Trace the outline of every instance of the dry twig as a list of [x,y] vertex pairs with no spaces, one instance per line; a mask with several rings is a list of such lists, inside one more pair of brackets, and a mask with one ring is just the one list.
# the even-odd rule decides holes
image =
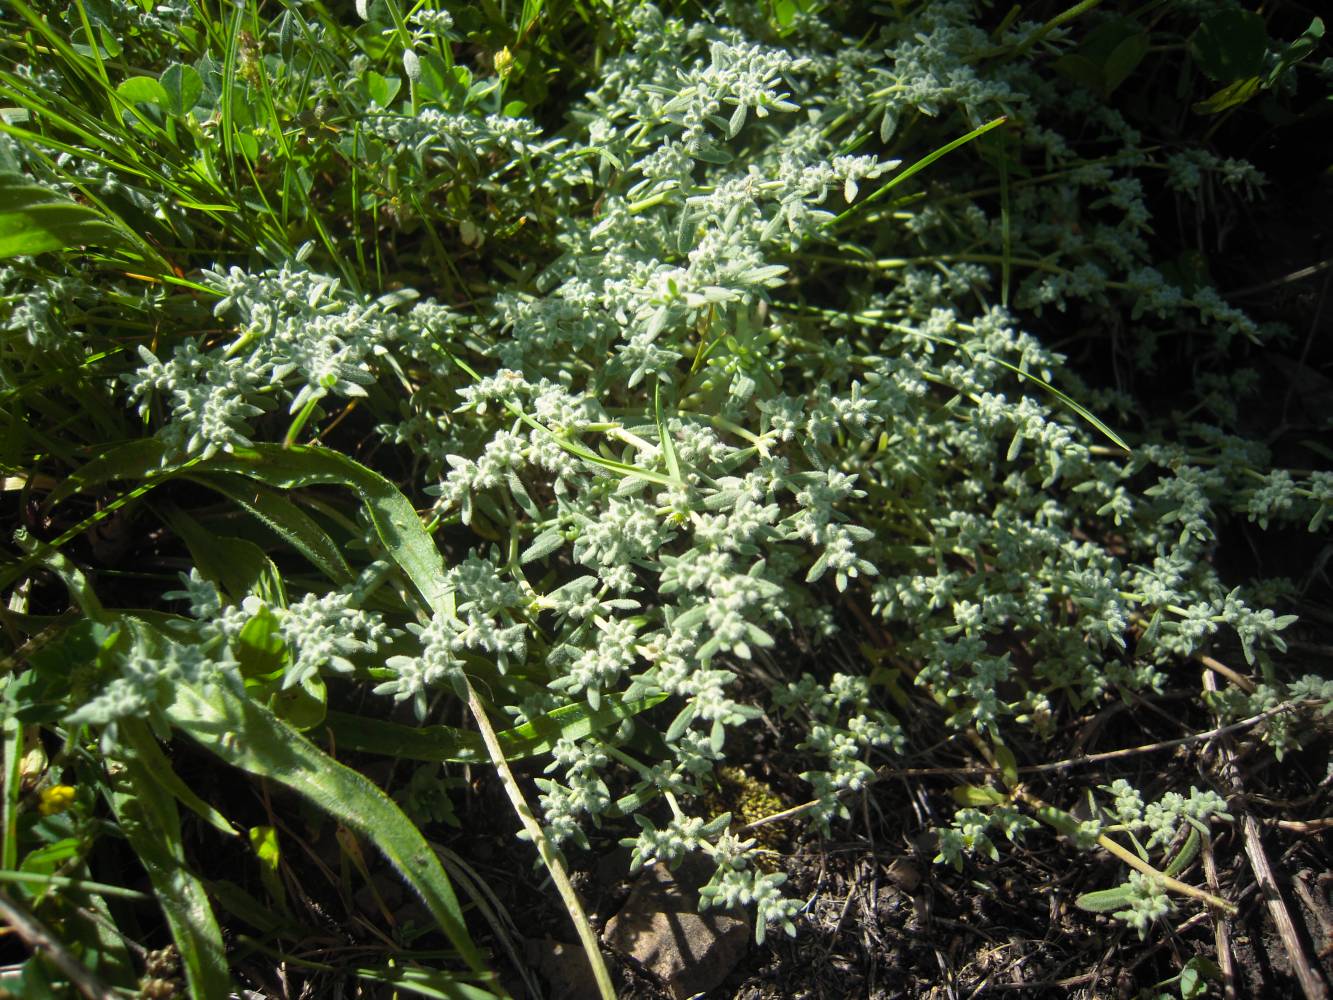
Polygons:
[[[1278,932],[1290,964],[1306,1000],[1328,1000],[1328,989],[1319,972],[1308,959],[1263,847],[1258,822],[1243,802],[1244,792],[1239,769],[1236,765],[1227,738],[1223,735],[1219,740],[1219,759],[1233,791],[1240,799],[1243,812],[1240,823],[1245,853]],[[1215,683],[1211,675],[1205,675],[1205,687]]]
[[115,1000],[115,994],[90,970],[85,966],[35,917],[5,893],[0,890],[0,916],[31,951],[45,954],[83,996],[92,1000]]

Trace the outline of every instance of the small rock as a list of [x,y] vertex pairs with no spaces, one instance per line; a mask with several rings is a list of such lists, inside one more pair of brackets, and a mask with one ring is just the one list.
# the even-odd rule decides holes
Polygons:
[[545,940],[529,939],[525,942],[529,966],[534,966],[550,988],[549,995],[550,1000],[584,1000],[598,995],[598,988],[586,954],[580,944],[563,943],[546,936]]
[[915,866],[904,858],[897,858],[886,867],[885,874],[893,884],[906,893],[913,894],[921,883],[921,875]]
[[659,864],[644,872],[624,906],[607,924],[603,941],[660,980],[674,999],[681,1000],[704,993],[720,985],[740,961],[748,945],[751,930],[748,916],[741,911],[698,911],[698,888],[705,878],[690,878],[699,874],[685,866],[675,875],[665,865]]

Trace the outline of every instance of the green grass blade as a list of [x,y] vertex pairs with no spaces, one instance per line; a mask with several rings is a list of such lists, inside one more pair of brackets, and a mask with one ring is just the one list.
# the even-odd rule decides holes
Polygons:
[[666,464],[668,473],[671,478],[679,482],[683,482],[680,466],[677,454],[662,412],[661,401],[661,385],[660,380],[654,391],[654,408],[659,437],[659,446]]
[[524,0],[519,22],[517,35],[520,42],[524,40],[542,12],[545,0]]
[[889,181],[867,197],[857,202],[836,217],[830,224],[836,226],[874,202],[885,196],[897,186],[943,157],[1005,123],[1008,118],[1002,116],[983,125],[935,150],[917,161],[906,169],[894,175]]
[[147,479],[159,472],[165,473],[171,471],[160,468],[165,447],[157,438],[140,438],[112,447],[102,455],[88,462],[58,484],[45,501],[48,509],[80,491],[119,479]]
[[138,902],[149,901],[154,897],[147,894],[121,886],[113,885],[77,878],[51,875],[39,872],[29,872],[0,869],[0,883],[25,884],[40,887],[89,893],[94,895],[127,899]]
[[213,473],[189,478],[227,497],[266,526],[295,549],[335,583],[342,584],[350,581],[355,577],[339,547],[317,521],[281,494],[225,473]]
[[132,748],[138,759],[164,790],[175,796],[179,801],[224,836],[239,837],[239,833],[219,811],[204,801],[176,774],[158,742],[143,720],[122,720],[118,726],[119,739]]
[[440,1000],[494,1000],[495,994],[475,986],[450,979],[446,973],[415,967],[390,968],[359,968],[354,971],[358,978],[391,986],[397,991]]
[[[71,601],[77,606],[86,618],[96,621],[104,621],[108,617],[98,596],[81,569],[63,554],[34,539],[24,528],[15,534],[15,540],[26,557],[13,565],[23,567],[41,564],[58,577],[68,590]],[[8,576],[13,567],[7,567],[2,577]]]
[[[482,737],[477,733],[447,726],[412,727],[330,710],[324,724],[340,750],[355,750],[424,761],[480,764],[490,762]],[[537,717],[523,725],[495,733],[507,761],[519,760],[548,753],[560,738],[581,739],[649,709],[665,700],[665,694],[628,702],[617,695],[605,695],[599,709],[593,710],[585,703],[569,705]]]
[[278,445],[261,444],[249,449],[237,449],[232,455],[220,455],[201,465],[204,469],[233,472],[255,479],[275,488],[290,489],[314,485],[339,485],[353,489],[358,494],[385,549],[408,577],[434,612],[452,615],[454,608],[453,594],[445,586],[443,558],[410,502],[390,481],[343,454],[316,446],[295,446],[285,449]]
[[387,795],[362,775],[340,764],[266,710],[225,688],[215,687],[205,694],[191,686],[180,685],[167,715],[173,725],[227,763],[293,791],[373,843],[421,897],[450,942],[471,969],[479,973],[486,972],[484,960],[468,935],[455,893],[440,861],[419,831]]
[[69,200],[15,173],[0,173],[0,241],[0,259],[64,250],[90,244],[114,247],[126,242],[119,230],[92,209]]
[[21,766],[23,739],[23,726],[14,714],[15,706],[10,697],[6,697],[4,703],[4,716],[0,731],[0,747],[3,751],[3,787],[0,792],[0,870],[8,871],[17,868],[17,830],[18,802],[21,790]]
[[202,884],[187,867],[181,837],[179,815],[173,795],[158,783],[156,774],[133,753],[126,753],[119,761],[124,767],[113,772],[105,794],[121,829],[148,874],[179,953],[190,996],[199,1000],[226,1000],[232,991],[223,939]]
[[1082,405],[1043,379],[1017,366],[993,356],[988,356],[991,360],[1022,378],[1030,381],[1044,389],[1119,447],[1128,453],[1132,451],[1129,445],[1107,425]]

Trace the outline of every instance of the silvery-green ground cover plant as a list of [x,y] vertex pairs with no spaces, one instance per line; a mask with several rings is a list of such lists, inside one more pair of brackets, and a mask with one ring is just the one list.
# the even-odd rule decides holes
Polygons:
[[[580,2],[357,4],[6,0],[0,73],[0,387],[6,515],[2,911],[20,947],[0,982],[16,996],[228,996],[288,967],[313,988],[478,998],[536,989],[513,919],[458,830],[468,800],[491,794],[487,837],[543,874],[528,889],[558,901],[605,997],[615,988],[571,868],[706,865],[701,907],[747,910],[760,946],[816,923],[792,857],[844,832],[889,793],[911,800],[938,876],[991,885],[1030,844],[1082,869],[1066,917],[1148,949],[1203,927],[1168,959],[1165,987],[1187,997],[1235,983],[1225,928],[1270,895],[1218,882],[1219,837],[1232,858],[1253,847],[1240,759],[1292,769],[1293,824],[1327,809],[1326,760],[1316,767],[1333,684],[1295,645],[1299,601],[1326,588],[1333,489],[1327,438],[1294,446],[1246,432],[1258,378],[1246,361],[1305,335],[1255,318],[1219,292],[1199,256],[1160,249],[1169,212],[1202,230],[1264,198],[1265,173],[1209,141],[1228,117],[1328,86],[1319,18],[1282,36],[1238,2],[991,9],[962,0],[846,7],[807,0],[691,5]],[[1306,538],[1298,579],[1259,578],[1218,568],[1227,532]],[[784,792],[767,816],[729,808],[721,778],[775,743]],[[1083,745],[1116,712],[1187,721],[1189,732],[1097,755]],[[1133,394],[1186,357],[1193,369],[1160,419]],[[1172,77],[1184,127],[1143,111],[1148,75]],[[1295,981],[1314,989],[1318,955],[1283,937]],[[390,881],[421,904],[396,915],[380,893]],[[1154,766],[1179,747],[1206,755],[1186,771]],[[332,956],[316,943],[332,929],[362,950]],[[374,920],[345,916],[367,886]]]

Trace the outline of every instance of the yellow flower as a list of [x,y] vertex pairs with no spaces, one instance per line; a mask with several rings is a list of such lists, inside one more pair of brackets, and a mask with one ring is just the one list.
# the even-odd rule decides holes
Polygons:
[[45,788],[40,791],[38,809],[41,815],[48,816],[66,811],[73,803],[75,796],[75,790],[72,786],[60,784]]

